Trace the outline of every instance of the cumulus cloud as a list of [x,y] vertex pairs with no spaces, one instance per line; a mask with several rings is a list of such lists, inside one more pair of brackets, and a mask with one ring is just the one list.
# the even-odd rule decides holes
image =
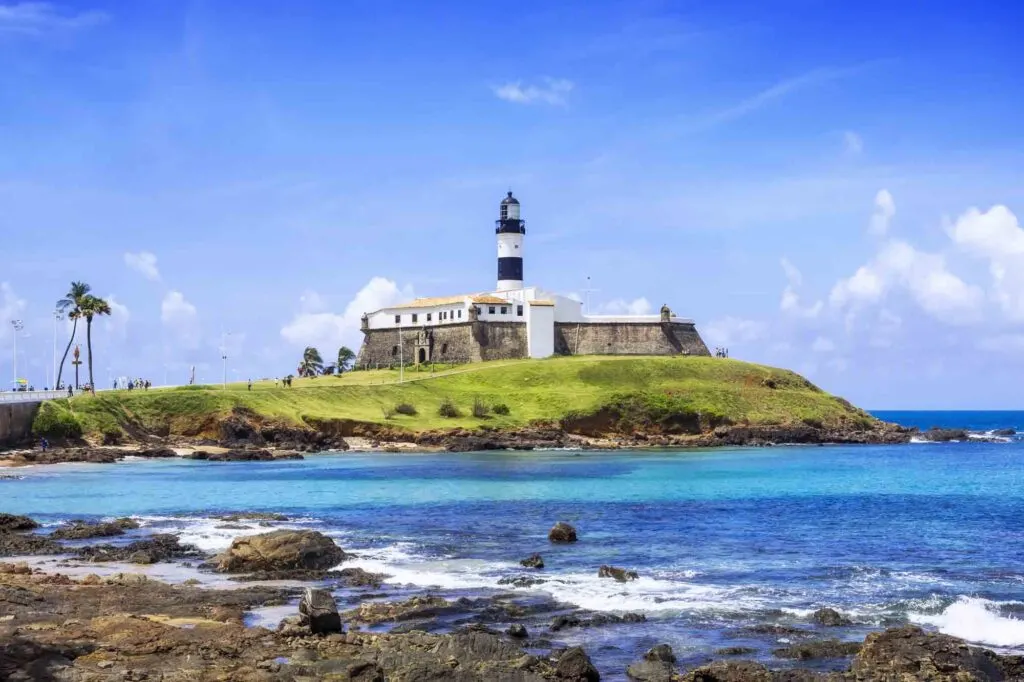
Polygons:
[[111,309],[111,314],[103,318],[104,328],[108,334],[121,339],[125,338],[127,330],[127,325],[130,319],[130,312],[127,306],[116,300],[115,296],[110,295],[105,298]]
[[18,35],[28,37],[40,37],[54,33],[82,30],[104,23],[110,18],[106,13],[94,10],[75,13],[62,11],[50,2],[19,2],[12,4],[0,4],[0,38],[4,35]]
[[752,320],[733,317],[726,317],[711,321],[701,328],[701,333],[707,342],[714,346],[727,346],[740,343],[747,343],[761,339],[765,335],[766,327],[763,323]]
[[641,297],[630,301],[620,298],[614,299],[600,306],[597,312],[601,314],[616,315],[647,315],[652,313],[652,306],[646,298]]
[[797,317],[813,318],[818,316],[823,308],[823,302],[819,300],[811,304],[805,305],[801,303],[797,290],[802,284],[802,274],[788,259],[782,258],[780,262],[787,279],[787,285],[784,290],[780,302],[780,310],[785,314]]
[[871,234],[879,236],[885,236],[888,232],[891,221],[895,214],[896,210],[894,200],[892,195],[887,189],[882,189],[876,194],[874,202],[874,211],[870,223],[869,230]]
[[1011,321],[1024,321],[1024,232],[1016,216],[1006,206],[998,205],[985,212],[974,207],[961,215],[948,231],[955,244],[966,253],[988,260],[992,281],[992,297]]
[[522,81],[516,81],[497,86],[492,86],[492,90],[498,98],[513,103],[524,104],[542,103],[552,105],[564,105],[569,94],[574,88],[574,83],[566,79],[543,78],[543,85],[524,85]]
[[130,268],[141,274],[148,279],[155,281],[160,280],[160,274],[157,265],[157,258],[153,253],[142,251],[143,252],[133,253],[129,252],[124,254],[124,262]]
[[316,346],[329,358],[340,345],[346,345],[356,350],[361,343],[360,324],[362,315],[409,300],[414,296],[410,287],[399,288],[395,282],[383,277],[373,277],[352,299],[341,314],[323,311],[323,300],[314,292],[305,292],[300,300],[300,311],[280,332],[285,341],[297,347]]
[[184,347],[191,349],[198,348],[200,341],[200,330],[197,310],[195,306],[187,300],[181,292],[172,290],[164,296],[161,306],[161,321]]
[[845,131],[843,137],[844,149],[847,155],[852,156],[859,156],[863,151],[863,141],[860,135],[853,131]]

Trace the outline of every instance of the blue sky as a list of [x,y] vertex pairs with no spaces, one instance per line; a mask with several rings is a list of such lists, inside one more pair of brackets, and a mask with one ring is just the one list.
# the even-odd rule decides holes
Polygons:
[[868,408],[1020,408],[1024,363],[1024,51],[1016,31],[1024,13],[1012,3],[770,2],[613,2],[425,3],[374,1],[166,1],[0,2],[0,364],[11,375],[11,317],[26,322],[19,344],[21,373],[43,386],[52,360],[52,305],[75,278],[114,300],[115,316],[96,327],[97,380],[120,374],[182,381],[190,364],[207,382],[219,379],[221,332],[228,332],[231,379],[287,374],[307,342],[331,356],[342,342],[357,348],[359,313],[413,295],[439,295],[491,289],[495,276],[494,218],[505,189],[514,188],[528,222],[526,276],[530,283],[564,293],[581,292],[590,275],[594,311],[640,311],[667,303],[679,314],[694,317],[710,344],[728,345],[734,357],[787,366]]

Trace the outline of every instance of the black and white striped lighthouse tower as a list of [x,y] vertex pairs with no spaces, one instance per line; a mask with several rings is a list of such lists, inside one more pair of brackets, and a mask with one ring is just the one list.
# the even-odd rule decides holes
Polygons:
[[496,222],[496,229],[498,252],[498,264],[497,291],[505,291],[523,288],[523,244],[526,231],[525,221],[520,218],[520,202],[514,197],[512,191],[508,191],[507,195],[500,203],[500,217]]

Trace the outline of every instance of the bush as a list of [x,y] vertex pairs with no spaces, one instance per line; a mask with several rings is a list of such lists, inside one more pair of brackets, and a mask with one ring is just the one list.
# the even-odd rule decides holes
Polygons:
[[117,445],[121,444],[124,434],[119,427],[111,425],[104,425],[101,429],[102,441],[103,445]]
[[510,409],[506,404],[502,403],[498,403],[492,407],[492,411],[497,415],[506,416],[510,414]]
[[394,412],[404,415],[409,416],[414,416],[417,414],[417,410],[414,405],[407,403],[399,403],[394,408]]
[[489,414],[490,411],[487,405],[480,399],[476,398],[473,405],[472,412],[473,416],[477,418],[486,418]]
[[391,419],[395,416],[396,412],[394,408],[387,406],[382,406],[381,409],[383,417],[387,420]]
[[83,432],[82,424],[78,419],[68,408],[58,406],[55,402],[46,402],[41,405],[32,425],[32,433],[36,436],[50,438],[80,438]]
[[438,411],[439,416],[447,418],[456,418],[462,415],[454,403],[450,398],[444,398],[439,406]]

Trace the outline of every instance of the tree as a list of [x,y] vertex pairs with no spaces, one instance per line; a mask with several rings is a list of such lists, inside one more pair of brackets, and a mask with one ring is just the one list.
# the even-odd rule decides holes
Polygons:
[[338,351],[337,362],[338,373],[342,373],[350,367],[356,356],[354,352],[346,346],[342,346]]
[[336,374],[336,364],[326,364],[322,369],[321,374],[327,376]]
[[93,356],[91,344],[91,328],[93,320],[95,316],[111,315],[111,309],[108,303],[104,299],[90,295],[85,296],[80,305],[80,315],[86,319],[87,329],[87,347],[89,378],[90,390],[95,395],[95,386],[93,372]]
[[319,375],[323,368],[324,362],[318,350],[313,347],[306,347],[303,353],[303,356],[298,369],[300,376],[309,377],[313,377]]
[[91,287],[83,282],[73,281],[68,292],[65,297],[57,301],[56,308],[59,312],[66,313],[69,319],[73,321],[72,333],[63,355],[56,380],[55,387],[60,385],[62,371],[68,354],[73,344],[77,329],[77,322],[81,315],[81,304],[89,294]]

